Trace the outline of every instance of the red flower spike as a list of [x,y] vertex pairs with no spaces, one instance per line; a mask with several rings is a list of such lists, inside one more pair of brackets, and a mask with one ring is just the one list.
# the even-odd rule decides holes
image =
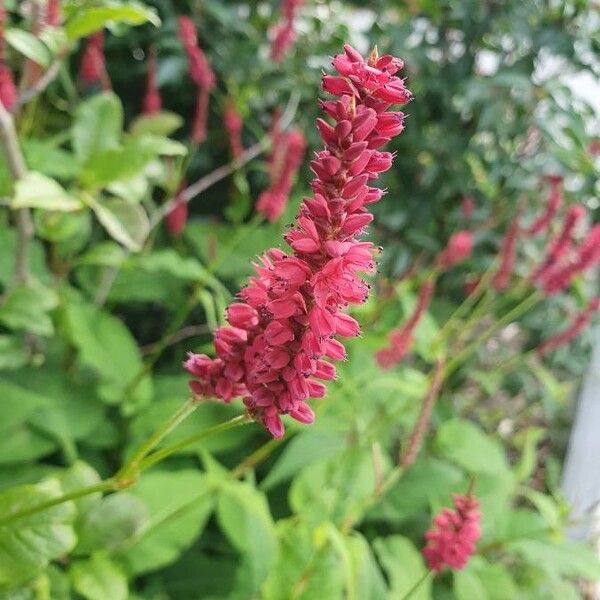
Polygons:
[[409,318],[400,328],[393,330],[389,335],[389,346],[378,351],[375,356],[378,363],[381,368],[388,369],[401,362],[409,351],[414,341],[414,333],[420,321],[430,304],[435,288],[435,280],[429,279],[421,286],[414,311]]
[[188,204],[185,199],[183,193],[186,186],[185,182],[183,182],[180,187],[175,198],[175,203],[173,207],[166,216],[166,226],[170,235],[175,237],[180,235],[185,227],[188,217]]
[[[349,148],[354,142],[354,125],[341,131],[346,135],[333,140],[323,135],[324,149],[317,154],[318,174],[312,183],[314,195],[303,202],[294,225],[285,238],[297,248],[289,254],[275,248],[266,253],[256,265],[256,273],[241,292],[235,304],[246,304],[257,312],[258,324],[251,317],[242,328],[246,314],[238,307],[227,313],[231,324],[216,331],[214,340],[217,358],[211,359],[203,355],[191,355],[184,365],[194,378],[190,385],[194,393],[200,396],[216,396],[226,403],[236,396],[241,396],[249,414],[264,425],[274,437],[281,437],[285,431],[281,417],[285,414],[302,423],[312,423],[314,415],[306,400],[325,395],[325,386],[315,379],[331,380],[336,372],[328,361],[344,360],[345,346],[331,335],[356,335],[358,331],[354,321],[345,316],[345,307],[366,300],[368,287],[358,274],[373,270],[376,251],[372,244],[358,241],[357,221],[346,223],[352,216],[366,213],[365,204],[381,196],[370,192],[368,182],[378,177],[378,171],[364,167],[365,172],[350,174],[350,165],[339,159],[340,148]],[[376,115],[389,110],[390,104],[374,99],[374,93],[386,86],[399,90],[404,89],[403,82],[392,74],[398,69],[395,61],[380,69],[368,63],[354,50],[346,46],[345,75],[357,93],[351,97],[343,93],[334,103],[336,124],[346,120],[351,123],[365,111],[374,111]],[[272,166],[273,171],[288,181],[292,167],[287,160]],[[376,125],[364,141],[382,136]],[[410,98],[409,92],[405,91],[402,98]]]
[[282,0],[281,7],[282,20],[275,25],[270,32],[271,42],[271,58],[276,62],[280,62],[288,52],[295,40],[295,19],[298,8],[303,4],[303,0]]
[[517,215],[511,223],[503,239],[500,251],[500,265],[493,278],[492,283],[495,290],[500,291],[504,290],[508,285],[513,271],[516,258],[516,247],[518,235],[520,230],[519,223],[519,216]]
[[143,100],[143,113],[147,115],[154,114],[161,111],[162,105],[162,101],[159,89],[157,85],[157,67],[156,52],[152,48],[149,52],[147,62],[146,87],[145,94]]
[[470,495],[464,496],[454,495],[454,509],[444,508],[439,514],[434,517],[432,527],[425,533],[426,545],[423,551],[423,555],[430,569],[438,574],[446,568],[462,571],[475,551],[475,546],[481,535],[479,505],[476,499]]
[[106,69],[105,63],[104,46],[104,32],[100,31],[93,34],[87,38],[86,45],[81,58],[80,67],[80,77],[83,82],[89,85],[99,83],[105,91],[110,90],[111,86]]
[[233,158],[239,158],[243,152],[244,148],[243,147],[241,135],[243,127],[243,120],[231,102],[228,102],[225,109],[223,117],[224,125],[228,135],[229,145]]
[[467,258],[471,255],[473,246],[473,241],[471,233],[466,230],[462,230],[455,233],[451,236],[445,249],[439,255],[436,260],[437,266],[444,270],[448,269],[458,263]]
[[540,356],[546,355],[558,348],[567,344],[579,335],[585,329],[592,319],[594,315],[600,308],[600,297],[596,297],[591,300],[585,308],[574,316],[567,328],[544,341],[536,348],[536,353]]
[[548,229],[549,226],[557,214],[563,202],[562,191],[562,177],[557,175],[552,175],[548,177],[551,187],[546,205],[544,211],[538,217],[526,232],[530,235],[536,235]]

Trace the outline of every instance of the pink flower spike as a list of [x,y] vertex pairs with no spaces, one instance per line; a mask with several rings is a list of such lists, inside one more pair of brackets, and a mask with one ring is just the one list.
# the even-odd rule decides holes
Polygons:
[[503,239],[500,251],[500,264],[493,278],[492,283],[495,290],[500,291],[505,289],[508,285],[513,271],[516,258],[516,245],[520,229],[519,224],[519,215],[517,215],[511,223]]
[[554,219],[560,208],[563,202],[562,191],[562,177],[554,175],[548,177],[551,187],[546,205],[543,212],[537,218],[530,227],[527,232],[530,235],[536,235],[546,230]]
[[185,187],[185,181],[180,187],[175,199],[175,204],[166,216],[166,226],[170,235],[176,237],[180,235],[184,228],[188,217],[188,206],[183,194]]
[[154,114],[161,111],[162,105],[162,99],[157,84],[157,67],[156,54],[153,48],[149,52],[147,62],[146,87],[145,94],[143,101],[143,113],[147,115]]
[[[292,255],[275,248],[268,251],[255,266],[256,273],[226,312],[232,327],[221,327],[215,333],[214,342],[217,358],[192,355],[185,364],[194,379],[189,386],[197,396],[215,396],[225,402],[241,395],[248,414],[263,425],[276,438],[284,434],[282,415],[287,414],[301,423],[313,422],[314,414],[306,402],[311,398],[322,398],[327,391],[324,382],[336,378],[332,362],[346,359],[345,347],[335,336],[353,336],[359,333],[358,323],[346,314],[347,305],[363,302],[368,294],[368,287],[359,274],[374,271],[376,250],[370,242],[361,242],[359,237],[372,218],[364,206],[380,199],[383,192],[368,186],[391,162],[393,155],[368,149],[382,136],[379,126],[389,135],[390,121],[401,121],[400,112],[395,120],[389,102],[374,101],[374,95],[382,89],[404,90],[402,98],[410,97],[401,79],[394,75],[399,63],[390,58],[378,69],[374,54],[367,63],[355,50],[346,47],[343,61],[337,56],[333,65],[339,65],[339,76],[329,79],[338,90],[352,90],[352,99],[346,95],[323,106],[333,125],[322,120],[317,124],[324,146],[311,163],[316,176],[312,183],[313,197],[304,200],[295,221],[285,236],[292,249]],[[272,131],[273,149],[269,158],[270,187],[259,199],[257,208],[271,220],[282,212],[304,149],[304,138],[299,131],[282,132],[277,123]],[[385,112],[387,117],[380,122],[377,116]],[[432,292],[433,284],[429,282],[424,288]],[[347,161],[342,152],[351,148]],[[421,298],[421,304],[426,305],[429,298]]]
[[479,505],[476,499],[471,495],[464,496],[454,495],[454,509],[444,508],[439,514],[434,517],[432,527],[425,533],[426,545],[423,551],[423,555],[430,569],[439,574],[445,567],[454,570],[462,570],[475,552],[475,546],[481,535]]
[[467,230],[463,230],[455,233],[451,236],[445,249],[441,252],[437,258],[436,263],[442,269],[446,270],[470,256],[473,248],[473,241],[471,233]]

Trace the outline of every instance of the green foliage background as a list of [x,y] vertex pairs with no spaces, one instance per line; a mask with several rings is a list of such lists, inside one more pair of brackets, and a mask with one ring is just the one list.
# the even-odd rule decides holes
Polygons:
[[[277,2],[137,2],[71,0],[63,2],[65,26],[41,35],[41,42],[29,34],[28,3],[10,2],[10,65],[20,74],[26,57],[46,66],[68,49],[63,69],[44,94],[27,104],[15,119],[29,174],[15,185],[4,162],[0,163],[0,285],[0,597],[13,600],[230,599],[401,599],[426,570],[419,551],[432,515],[475,480],[483,515],[483,534],[478,554],[464,571],[427,580],[413,599],[500,600],[583,598],[581,580],[600,579],[600,566],[589,548],[565,538],[569,510],[558,486],[572,399],[587,357],[586,337],[541,363],[527,352],[540,340],[564,325],[566,311],[580,302],[593,282],[578,282],[570,296],[560,296],[520,319],[517,338],[494,338],[448,379],[434,412],[431,433],[417,463],[379,495],[379,480],[390,473],[418,413],[439,344],[439,329],[462,300],[465,278],[490,266],[506,225],[520,205],[529,220],[544,201],[543,175],[564,174],[567,199],[598,209],[597,161],[590,154],[592,108],[574,94],[563,77],[578,70],[598,76],[599,17],[592,1],[381,0],[370,2],[307,1],[299,14],[295,47],[280,65],[268,59],[268,30],[277,17]],[[176,240],[150,222],[157,209],[176,189],[182,171],[190,183],[230,160],[221,120],[226,98],[232,98],[243,117],[246,147],[264,139],[274,107],[286,107],[314,150],[319,147],[314,125],[321,72],[346,41],[402,56],[415,101],[408,107],[407,130],[394,145],[396,165],[381,181],[389,193],[377,208],[373,237],[385,248],[373,298],[354,314],[364,326],[324,400],[316,401],[317,423],[309,428],[290,423],[285,441],[274,444],[258,426],[246,425],[200,441],[143,474],[134,487],[111,494],[93,494],[11,521],[10,515],[113,475],[126,459],[189,395],[181,363],[187,350],[211,352],[211,330],[223,321],[224,309],[250,271],[252,258],[279,242],[309,184],[308,168],[302,170],[282,222],[268,225],[255,218],[253,203],[268,181],[262,155],[192,200],[190,222]],[[411,308],[427,265],[455,229],[467,226],[474,229],[478,250],[470,260],[442,278],[435,301],[417,331],[414,356],[393,371],[381,372],[372,356]],[[212,96],[208,140],[196,149],[187,143],[195,96],[177,34],[176,16],[193,15],[201,42],[219,78]],[[76,78],[83,37],[107,25],[106,57],[114,92],[83,89]],[[17,244],[14,209],[31,207],[36,231],[29,248],[30,282],[13,285],[13,262]],[[139,118],[145,73],[144,55],[150,45],[157,47],[164,113],[152,118]],[[241,413],[239,401],[230,406],[206,402],[170,436],[171,443]],[[466,223],[459,206],[464,195],[475,197],[474,221]],[[540,255],[536,241],[524,240],[523,257]],[[414,264],[423,268],[396,285]],[[556,74],[543,69],[551,58]],[[496,70],[485,71],[484,55]]]

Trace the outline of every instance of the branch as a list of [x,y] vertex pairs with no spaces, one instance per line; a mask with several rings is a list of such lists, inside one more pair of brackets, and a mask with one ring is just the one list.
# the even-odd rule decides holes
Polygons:
[[[10,114],[0,101],[0,142],[7,159],[9,170],[14,181],[16,182],[24,178],[27,173],[25,162],[19,144],[13,120]],[[29,280],[28,265],[28,245],[29,239],[34,232],[29,209],[23,208],[17,211],[16,220],[18,236],[15,258],[15,282],[20,283],[25,283]]]
[[444,378],[444,363],[443,359],[438,359],[433,371],[430,386],[422,404],[421,411],[412,432],[405,450],[401,455],[400,466],[405,469],[411,466],[416,460],[422,446],[424,437],[428,428],[433,408],[438,397]]
[[[265,151],[269,144],[271,138],[267,137],[250,147],[236,159],[227,164],[220,167],[211,172],[183,190],[181,198],[187,203],[204,191],[221,180],[225,178]],[[152,216],[150,220],[150,230],[154,229],[167,215],[174,207],[179,199],[172,197],[157,210]]]
[[63,57],[61,56],[53,61],[39,80],[31,87],[23,92],[12,106],[10,112],[14,114],[18,112],[20,108],[45,91],[45,90],[57,76],[63,63]]

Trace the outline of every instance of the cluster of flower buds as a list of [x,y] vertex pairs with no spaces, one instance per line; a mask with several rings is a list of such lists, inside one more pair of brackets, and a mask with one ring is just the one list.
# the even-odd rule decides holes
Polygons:
[[340,75],[323,77],[323,89],[338,98],[321,103],[323,110],[335,123],[318,118],[317,125],[325,146],[310,164],[316,176],[312,183],[313,195],[303,201],[295,224],[284,237],[294,251],[290,254],[275,248],[267,252],[256,266],[256,274],[227,311],[229,326],[218,328],[214,337],[217,359],[191,353],[184,366],[194,377],[189,386],[197,396],[216,396],[226,402],[241,395],[250,415],[265,426],[274,437],[281,437],[285,429],[280,415],[287,414],[301,423],[312,423],[315,415],[306,400],[324,396],[327,387],[321,382],[335,378],[335,367],[331,362],[345,358],[345,347],[335,336],[357,336],[360,326],[345,310],[348,305],[364,302],[370,290],[358,273],[374,271],[376,250],[371,243],[359,241],[359,237],[374,217],[367,210],[368,205],[381,199],[383,191],[367,184],[391,167],[393,155],[378,149],[403,130],[403,114],[390,110],[392,104],[406,104],[412,96],[396,73],[403,67],[402,61],[391,56],[379,57],[375,51],[366,60],[350,46],[345,46],[345,52],[335,57],[332,64]]
[[441,572],[446,567],[456,571],[464,568],[475,551],[475,546],[481,535],[480,522],[479,503],[471,494],[464,496],[454,495],[454,509],[444,508],[433,520],[433,526],[425,533],[426,545],[423,554],[430,569],[437,573]]
[[540,356],[548,354],[558,348],[567,344],[579,335],[591,321],[597,311],[600,310],[600,297],[596,297],[589,301],[585,308],[573,316],[568,326],[563,330],[555,334],[542,342],[536,349],[536,353]]
[[416,306],[411,315],[402,326],[391,331],[389,335],[389,345],[381,349],[376,353],[375,357],[380,367],[388,369],[401,362],[408,353],[414,341],[414,334],[417,327],[427,309],[428,308],[435,290],[435,283],[433,279],[429,279],[421,286],[417,300]]
[[300,130],[280,131],[278,124],[278,117],[276,117],[272,129],[272,147],[268,159],[270,182],[269,188],[262,192],[257,201],[256,210],[271,222],[277,221],[285,210],[291,190],[294,178],[302,162],[306,145],[305,138]]
[[179,32],[181,41],[188,59],[188,72],[198,91],[196,107],[192,130],[192,140],[196,143],[201,143],[206,137],[210,91],[216,86],[216,77],[203,51],[199,46],[195,26],[192,20],[186,16],[180,16],[179,21]]
[[303,4],[303,0],[282,0],[281,7],[281,20],[273,28],[271,32],[271,59],[277,62],[281,61],[293,44],[295,37],[295,19],[298,8]]
[[241,136],[243,127],[243,121],[240,115],[231,101],[227,102],[223,116],[224,125],[228,135],[229,145],[231,153],[234,159],[240,158],[244,150]]
[[148,53],[146,79],[146,87],[142,105],[143,114],[150,115],[160,112],[162,105],[162,100],[157,83],[157,65],[156,52],[154,48],[151,48]]
[[107,91],[112,88],[106,69],[104,50],[104,31],[98,31],[87,38],[85,47],[81,58],[80,67],[80,78],[87,85],[100,84],[103,90]]
[[175,237],[180,235],[186,225],[188,217],[188,204],[184,196],[184,191],[186,187],[186,183],[184,180],[180,186],[175,197],[175,201],[172,209],[166,214],[166,227],[170,235]]
[[12,72],[6,63],[6,45],[4,33],[7,16],[3,0],[0,0],[0,101],[6,109],[10,109],[17,100],[17,90],[14,81]]

